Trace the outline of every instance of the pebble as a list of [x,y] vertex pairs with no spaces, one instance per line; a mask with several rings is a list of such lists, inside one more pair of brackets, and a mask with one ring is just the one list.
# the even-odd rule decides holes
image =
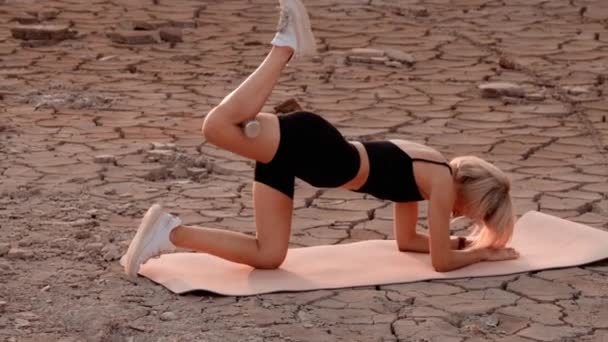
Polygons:
[[176,178],[187,178],[188,176],[188,171],[185,167],[180,165],[175,165],[171,171],[171,174]]
[[165,312],[160,315],[160,319],[163,321],[173,321],[178,319],[177,315],[175,313],[168,311],[169,312]]
[[292,98],[291,98],[284,101],[278,105],[274,107],[274,110],[276,114],[283,113],[281,114],[289,113],[297,111],[301,111],[302,109],[301,105],[298,103],[296,99]]
[[175,43],[179,42],[183,42],[182,30],[180,28],[168,27],[164,27],[166,28],[161,28],[159,32],[160,37],[163,41]]
[[74,238],[80,240],[82,240],[87,239],[91,237],[91,232],[89,231],[83,230],[79,230],[81,231],[77,231],[74,235]]
[[379,49],[367,48],[355,48],[350,51],[349,56],[349,57],[353,56],[362,57],[372,58],[373,57],[381,57],[385,56],[385,51]]
[[413,55],[402,51],[393,49],[388,49],[390,50],[386,50],[386,56],[391,60],[410,65],[415,63],[415,59]]
[[18,248],[11,248],[8,252],[6,256],[9,259],[16,260],[14,259],[19,259],[24,260],[32,258],[35,254],[30,250]]
[[514,70],[518,67],[517,66],[516,62],[512,59],[506,56],[501,56],[499,59],[499,64],[502,68],[510,70]]
[[493,315],[487,317],[482,320],[485,325],[489,327],[497,327],[499,323],[499,321],[498,317],[497,317]]
[[395,61],[389,61],[385,62],[385,64],[386,66],[395,68],[399,68],[403,67],[403,64],[401,62]]
[[169,143],[153,142],[152,145],[152,149],[155,150],[174,150],[176,149],[176,145],[173,143]]
[[489,83],[485,83],[478,86],[481,91],[482,97],[487,98],[497,98],[502,96],[515,97],[524,97],[525,93],[522,87],[516,84],[507,82],[493,82]]
[[572,95],[581,95],[586,94],[589,92],[589,88],[588,87],[580,86],[570,86],[572,87],[565,86],[567,87],[563,87],[563,89]]
[[122,44],[138,45],[141,44],[153,44],[159,42],[159,38],[157,32],[153,31],[133,31],[119,30],[119,31],[107,33],[107,37],[115,43]]
[[8,303],[5,301],[0,301],[0,314],[4,313],[6,311],[6,307]]
[[112,163],[116,162],[116,158],[112,155],[105,154],[103,155],[98,155],[94,157],[94,162],[97,163],[101,164]]
[[9,251],[11,247],[12,246],[8,243],[0,243],[0,257],[6,255]]
[[121,258],[122,254],[117,246],[111,244],[107,244],[102,250],[103,254],[104,252],[103,259],[105,261],[111,261],[118,260]]
[[524,97],[528,100],[533,101],[542,101],[546,99],[545,95],[541,93],[533,93],[532,94],[528,94]]
[[19,25],[11,29],[12,36],[17,39],[26,40],[51,40],[58,41],[73,38],[78,32],[69,29],[68,25]]

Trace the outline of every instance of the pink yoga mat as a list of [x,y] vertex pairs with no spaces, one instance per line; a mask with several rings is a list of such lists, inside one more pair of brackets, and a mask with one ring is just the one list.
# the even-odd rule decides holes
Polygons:
[[503,275],[543,269],[566,267],[580,265],[608,258],[608,232],[541,213],[532,211],[527,213],[517,221],[512,245],[522,256],[516,260],[480,263],[447,273],[438,273],[432,269],[429,254],[399,252],[394,240],[372,240],[347,244],[320,246],[290,249],[283,265],[278,270],[257,270],[250,267],[226,261],[210,255],[201,253],[182,253],[168,254],[149,261],[140,268],[140,274],[176,293],[183,293],[195,290],[204,290],[225,295],[241,296],[284,291],[298,291],[402,283],[434,279],[446,279]]

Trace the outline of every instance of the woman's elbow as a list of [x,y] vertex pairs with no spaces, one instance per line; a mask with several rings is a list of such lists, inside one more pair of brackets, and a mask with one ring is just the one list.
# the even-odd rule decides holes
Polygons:
[[449,264],[449,263],[443,260],[437,260],[433,259],[432,261],[432,265],[436,272],[441,272],[439,273],[448,272],[454,269]]

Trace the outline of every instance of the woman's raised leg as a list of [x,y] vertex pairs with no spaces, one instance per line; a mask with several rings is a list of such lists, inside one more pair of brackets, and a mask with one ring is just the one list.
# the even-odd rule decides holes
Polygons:
[[[316,49],[315,40],[311,30],[308,15],[300,0],[281,0],[281,19],[279,25],[279,30],[272,41],[273,47],[259,67],[233,91],[222,100],[220,104],[211,110],[205,119],[202,129],[204,135],[208,141],[220,147],[240,155],[257,161],[266,162],[270,161],[276,152],[280,136],[277,117],[269,114],[259,114],[275,86],[283,69],[292,57],[300,58],[313,55]],[[261,126],[261,133],[256,138],[249,138],[244,134],[240,125],[253,118],[257,118]]]

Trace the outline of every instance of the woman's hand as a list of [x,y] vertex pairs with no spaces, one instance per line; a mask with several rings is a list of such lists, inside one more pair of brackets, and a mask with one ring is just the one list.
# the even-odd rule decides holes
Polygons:
[[499,249],[487,249],[487,253],[486,258],[485,260],[490,261],[497,261],[510,260],[519,258],[520,254],[515,249],[511,248],[503,248]]

